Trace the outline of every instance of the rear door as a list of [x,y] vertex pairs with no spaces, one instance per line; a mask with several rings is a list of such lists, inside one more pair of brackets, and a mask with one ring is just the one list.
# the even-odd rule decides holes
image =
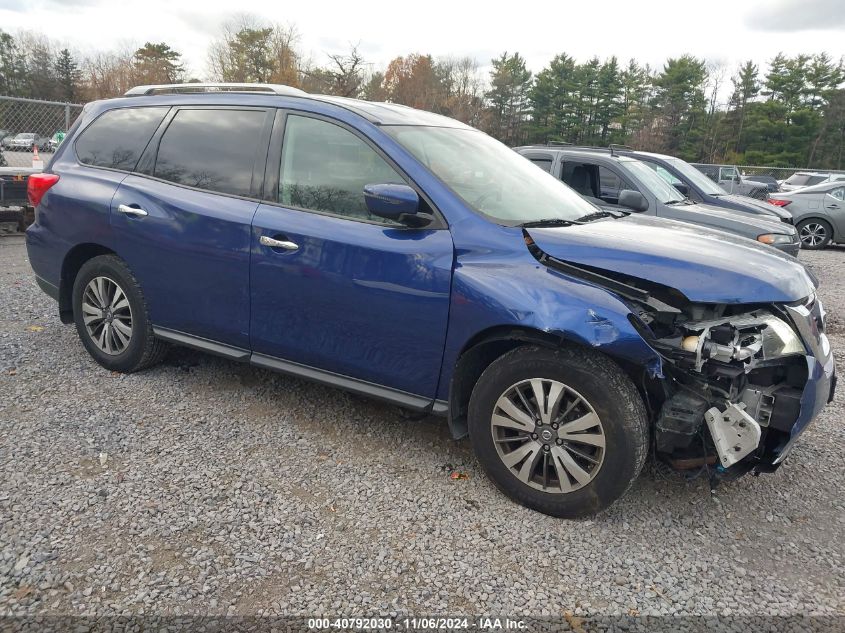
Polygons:
[[141,284],[154,326],[217,341],[246,350],[249,346],[249,269],[251,221],[258,205],[269,134],[272,124],[272,110],[255,108],[195,107],[174,108],[165,120],[133,173],[123,180],[112,201],[110,216],[119,251]]
[[[254,362],[342,384],[385,397],[384,386],[391,390],[388,397],[421,406],[435,397],[447,326],[454,244],[444,223],[429,228],[412,228],[368,214],[363,196],[364,184],[409,182],[399,169],[367,139],[347,126],[329,119],[280,112],[270,145],[267,175],[266,202],[260,205],[253,222],[251,278],[252,296],[251,331]],[[285,243],[283,248],[262,244],[262,237]],[[359,381],[350,386],[347,377]]]

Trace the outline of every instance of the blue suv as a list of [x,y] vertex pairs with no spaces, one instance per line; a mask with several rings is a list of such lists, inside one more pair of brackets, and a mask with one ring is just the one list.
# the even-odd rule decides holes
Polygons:
[[194,85],[138,87],[122,98],[88,104],[45,172],[29,179],[29,193],[37,218],[27,232],[28,254],[39,286],[57,301],[60,319],[75,325],[84,348],[105,369],[129,373],[152,366],[173,343],[326,383],[423,413],[445,416],[456,439],[468,434],[481,465],[501,491],[528,507],[560,517],[580,517],[603,509],[629,489],[650,451],[677,468],[708,468],[714,481],[777,468],[803,430],[817,416],[833,393],[834,368],[815,280],[798,260],[747,239],[686,224],[598,208],[497,141],[455,120],[401,106],[314,95],[280,85]]

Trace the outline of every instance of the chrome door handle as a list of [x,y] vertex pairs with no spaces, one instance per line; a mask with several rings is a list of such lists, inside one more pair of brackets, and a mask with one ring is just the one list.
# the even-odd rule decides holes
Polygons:
[[264,235],[260,236],[260,244],[266,246],[274,248],[279,248],[290,251],[298,250],[299,246],[294,242],[283,240],[277,240]]
[[118,211],[126,215],[129,215],[137,217],[145,217],[149,214],[144,209],[128,206],[129,205],[120,204],[117,208]]

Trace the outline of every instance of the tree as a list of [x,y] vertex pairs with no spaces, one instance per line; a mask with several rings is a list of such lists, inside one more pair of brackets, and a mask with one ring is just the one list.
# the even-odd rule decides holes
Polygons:
[[500,57],[492,60],[491,81],[491,89],[485,94],[490,106],[490,132],[500,140],[510,145],[517,145],[523,140],[525,123],[529,113],[529,93],[532,83],[532,74],[526,67],[525,60],[517,53],[510,55],[505,51]]
[[364,68],[366,63],[356,46],[352,46],[349,54],[329,54],[328,57],[331,63],[328,67],[321,68],[301,69],[303,77],[302,86],[306,91],[356,98],[361,94],[364,82]]
[[184,75],[184,68],[181,62],[181,54],[173,49],[166,43],[153,43],[147,42],[144,46],[136,50],[133,57],[133,67],[136,81],[140,84],[158,84],[181,83]]
[[81,77],[81,72],[76,62],[70,52],[67,48],[63,48],[58,54],[54,63],[56,79],[57,79],[60,99],[69,102],[73,102],[77,101],[78,93],[78,88]]
[[736,129],[734,149],[738,154],[742,149],[742,136],[748,105],[758,96],[761,86],[758,78],[759,68],[752,60],[747,60],[738,70],[737,74],[732,79],[733,89],[730,104],[736,114],[737,125]]
[[250,16],[243,16],[237,21],[224,26],[222,35],[211,44],[209,52],[209,63],[213,77],[219,81],[232,82],[280,83],[293,86],[299,86],[299,56],[294,48],[298,37],[294,26],[268,25]]
[[23,57],[13,36],[0,29],[0,94],[11,96],[21,96],[26,70]]
[[707,78],[706,63],[686,54],[678,58],[670,58],[664,66],[663,72],[655,78],[657,108],[661,118],[660,125],[662,132],[662,151],[691,160],[696,160],[700,157],[702,132],[706,113],[704,88]]
[[383,85],[389,101],[425,110],[435,110],[441,102],[443,89],[440,80],[435,70],[435,64],[433,58],[429,55],[413,54],[405,57],[398,57],[390,62],[385,72]]

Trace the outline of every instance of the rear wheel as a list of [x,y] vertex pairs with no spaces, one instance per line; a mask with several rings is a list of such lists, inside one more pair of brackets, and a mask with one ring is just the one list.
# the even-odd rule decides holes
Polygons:
[[131,272],[121,259],[112,255],[94,257],[82,266],[75,279],[72,294],[74,318],[78,334],[85,348],[98,363],[109,370],[129,373],[143,369],[159,361],[166,350],[166,344],[154,337],[147,309],[140,287]]
[[832,228],[826,221],[818,219],[809,219],[803,221],[798,224],[797,228],[802,248],[813,250],[825,248],[830,242],[832,238]]
[[605,508],[622,496],[639,474],[646,457],[648,438],[647,420],[642,400],[632,382],[616,364],[603,356],[575,348],[550,349],[528,346],[511,351],[493,362],[479,378],[470,400],[469,429],[473,447],[482,465],[497,487],[514,500],[530,508],[558,517],[577,518],[593,514]]

